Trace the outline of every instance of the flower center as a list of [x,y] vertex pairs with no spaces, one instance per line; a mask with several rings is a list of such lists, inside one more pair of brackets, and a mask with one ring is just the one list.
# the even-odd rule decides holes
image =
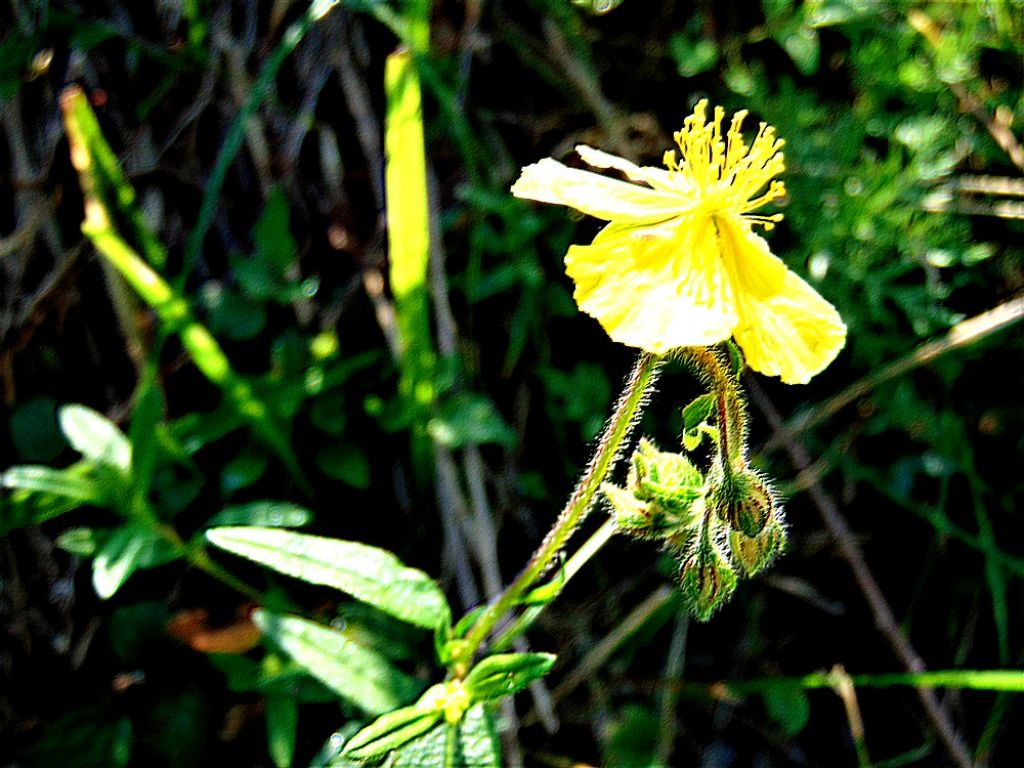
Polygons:
[[[759,224],[770,230],[783,214],[751,215],[754,211],[786,194],[784,183],[774,178],[784,170],[783,141],[775,136],[774,128],[762,122],[752,145],[748,146],[741,133],[742,124],[747,114],[745,110],[736,113],[724,138],[722,132],[723,108],[716,107],[713,121],[708,123],[706,116],[707,100],[701,100],[696,106],[693,114],[685,119],[683,129],[673,134],[682,156],[677,162],[675,150],[665,152],[664,162],[679,186],[680,192],[694,199],[696,214],[711,217],[721,215],[741,216],[749,222]],[[755,197],[766,185],[768,190]]]

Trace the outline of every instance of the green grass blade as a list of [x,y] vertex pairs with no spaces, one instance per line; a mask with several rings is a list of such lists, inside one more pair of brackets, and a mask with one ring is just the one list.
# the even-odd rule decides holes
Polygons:
[[166,265],[166,252],[146,222],[141,210],[137,204],[135,191],[124,175],[116,156],[104,138],[97,119],[86,98],[79,89],[69,89],[62,100],[72,153],[82,153],[77,157],[73,154],[76,169],[81,164],[88,167],[92,183],[92,192],[106,208],[115,210],[130,227],[130,233],[147,262],[159,270]]
[[436,395],[433,378],[436,357],[430,331],[427,275],[429,262],[430,227],[420,83],[412,51],[401,49],[389,55],[385,67],[386,120],[385,135],[385,182],[390,270],[389,278],[394,300],[401,343],[400,364],[400,393],[413,414],[413,448],[416,465],[422,468],[429,457],[430,440],[427,432],[427,423]]
[[[886,688],[902,686],[920,688],[944,688],[1024,693],[1024,670],[999,669],[995,670],[951,670],[910,673],[852,675],[851,679],[857,688]],[[739,694],[758,694],[783,686],[798,686],[806,689],[829,688],[835,685],[835,677],[829,673],[816,673],[794,678],[761,678],[744,681],[730,681],[725,684],[729,691]]]

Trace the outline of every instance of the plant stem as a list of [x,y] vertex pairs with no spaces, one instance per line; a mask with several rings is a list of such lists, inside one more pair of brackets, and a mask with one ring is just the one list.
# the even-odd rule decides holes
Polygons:
[[598,489],[614,463],[634,424],[650,389],[654,383],[661,360],[658,356],[642,351],[637,360],[611,417],[600,439],[593,457],[565,507],[541,545],[520,574],[477,620],[467,634],[462,651],[456,661],[455,669],[458,676],[466,673],[470,663],[494,627],[516,604],[519,599],[549,568],[570,537],[586,516]]
[[546,606],[558,596],[572,577],[612,538],[616,531],[615,520],[609,517],[572,556],[567,559],[555,578],[559,580],[558,591],[543,603],[531,605],[505,629],[501,633],[495,640],[492,646],[492,651],[499,652],[509,647],[514,639],[519,636],[529,628]]
[[723,473],[728,476],[733,468],[741,469],[745,466],[746,420],[738,386],[727,365],[716,351],[707,347],[688,347],[683,352],[683,359],[692,367],[697,369],[709,382],[716,400],[716,405]]

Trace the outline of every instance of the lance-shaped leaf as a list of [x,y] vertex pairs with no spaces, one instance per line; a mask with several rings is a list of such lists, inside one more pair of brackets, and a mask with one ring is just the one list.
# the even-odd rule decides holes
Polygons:
[[391,768],[500,768],[502,764],[499,740],[492,716],[484,704],[477,704],[468,710],[462,721],[456,725],[439,724],[425,734],[409,742],[395,752]]
[[390,552],[360,543],[331,539],[265,527],[223,527],[207,531],[206,536],[214,545],[310,583],[334,587],[403,621],[431,630],[450,621],[450,609],[438,585],[424,572],[406,566]]
[[343,754],[347,757],[358,760],[374,760],[382,757],[388,752],[398,748],[415,738],[429,731],[442,717],[443,708],[444,684],[438,684],[428,689],[414,705],[401,708],[385,714],[352,736],[345,746]]
[[59,421],[62,431],[72,447],[85,457],[101,464],[109,466],[128,474],[131,468],[132,454],[131,445],[118,426],[97,411],[82,405],[72,404],[63,406],[59,409]]
[[65,498],[83,505],[90,504],[101,506],[107,502],[102,487],[93,479],[85,475],[87,468],[82,462],[66,469],[54,469],[50,467],[38,465],[19,465],[6,470],[0,477],[0,484],[4,487],[48,494]]
[[132,523],[113,531],[97,549],[93,563],[93,584],[97,594],[102,599],[107,599],[114,595],[131,575],[137,570],[157,567],[175,559],[181,554],[181,550],[158,535],[152,528]]
[[395,709],[415,695],[420,683],[395,668],[382,656],[354,642],[342,633],[299,617],[260,610],[253,613],[253,620],[268,637],[307,671],[340,695],[371,714],[381,714]]
[[308,524],[312,519],[312,513],[306,508],[288,502],[278,501],[262,500],[243,504],[227,506],[207,522],[207,527],[228,526],[259,526],[275,528],[301,527]]
[[544,653],[514,653],[512,654],[497,654],[484,658],[470,671],[465,680],[465,686],[474,702],[487,701],[513,695],[549,672],[556,659],[556,655]]

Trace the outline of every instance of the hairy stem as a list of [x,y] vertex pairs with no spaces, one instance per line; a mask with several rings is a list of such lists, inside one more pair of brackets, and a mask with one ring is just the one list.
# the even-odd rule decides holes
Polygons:
[[658,356],[644,352],[639,355],[622,393],[600,439],[593,457],[568,502],[548,534],[523,571],[482,614],[468,632],[462,651],[456,661],[455,672],[460,675],[468,671],[469,664],[496,625],[516,604],[523,594],[545,574],[572,534],[586,517],[598,489],[616,460],[634,425],[649,391],[654,383],[661,360]]

